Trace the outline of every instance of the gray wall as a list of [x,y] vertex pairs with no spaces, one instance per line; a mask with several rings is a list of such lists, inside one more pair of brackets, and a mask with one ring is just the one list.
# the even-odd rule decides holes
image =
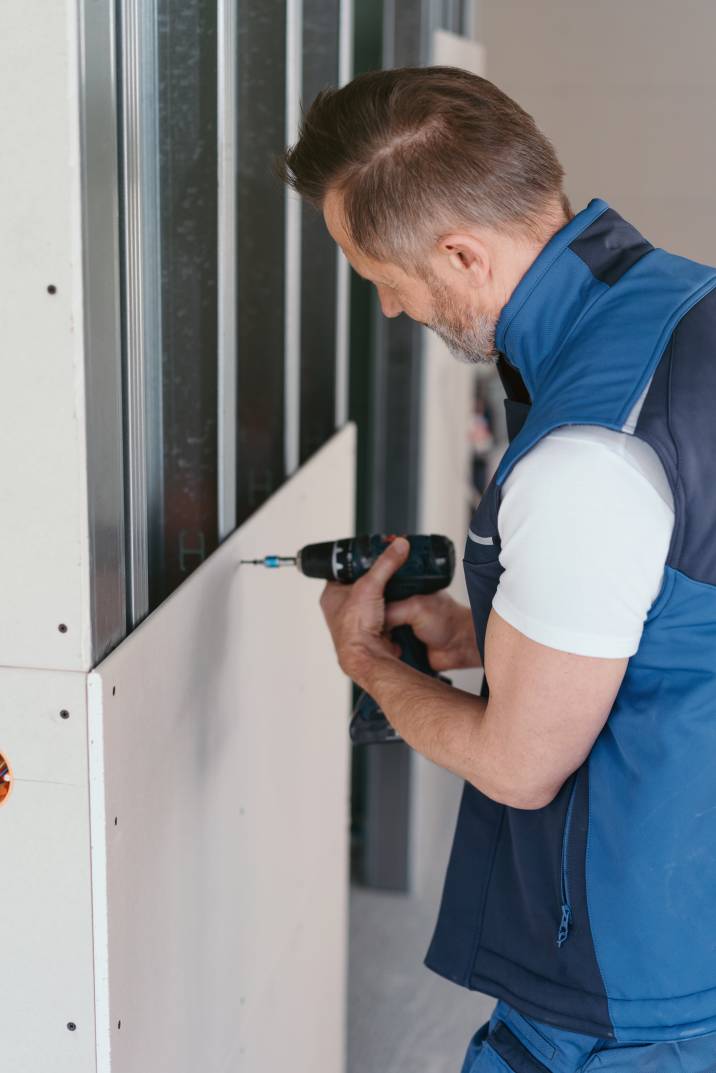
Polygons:
[[487,75],[529,111],[554,143],[567,172],[567,189],[576,212],[593,196],[602,196],[656,244],[708,263],[716,262],[716,143],[713,116],[716,82],[713,52],[716,35],[716,5],[710,0],[602,0],[598,3],[571,0],[486,0],[480,4],[479,34],[487,49]]

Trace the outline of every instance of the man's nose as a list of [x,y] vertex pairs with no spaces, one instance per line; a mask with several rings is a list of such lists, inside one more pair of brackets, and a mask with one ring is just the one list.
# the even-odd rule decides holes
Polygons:
[[403,312],[403,308],[395,296],[388,290],[378,287],[378,294],[381,307],[384,316],[391,318],[397,317]]

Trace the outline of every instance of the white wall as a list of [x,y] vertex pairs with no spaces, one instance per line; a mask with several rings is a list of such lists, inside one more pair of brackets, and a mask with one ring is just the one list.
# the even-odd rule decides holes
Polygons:
[[0,1049],[2,1069],[39,1073],[95,1073],[95,1047],[92,906],[87,758],[86,677],[83,673],[1,667],[0,672],[0,747],[15,773],[10,793],[0,810]]
[[601,196],[642,231],[655,244],[708,263],[716,262],[716,139],[714,132],[716,4],[709,0],[602,0],[598,3],[585,0],[485,0],[480,6],[480,33],[487,50],[487,76],[526,108],[553,142],[567,172],[567,189],[576,212],[593,196]]
[[0,4],[0,81],[2,165],[0,169],[0,304],[2,383],[0,394],[0,455],[3,461],[0,483],[0,589],[3,598],[0,619],[0,665],[78,670],[91,666],[88,521],[85,461],[82,221],[80,149],[79,54],[79,5],[73,0]]
[[290,568],[272,571],[238,562],[268,553],[291,554],[306,543],[353,532],[355,436],[351,425],[335,436],[89,676],[90,760],[99,1073],[256,1073],[289,1068],[295,1073],[340,1072],[344,1067],[349,805],[349,683],[338,667],[318,601],[323,585]]
[[89,549],[86,461],[83,292],[82,193],[80,154],[80,9],[76,0],[0,4],[0,303],[2,383],[0,394],[0,592],[0,750],[12,768],[11,790],[0,812],[0,1035],[3,1066],[20,1070],[74,1073],[95,1068],[85,673],[91,664]]
[[[12,769],[11,791],[0,807],[0,1066],[23,1073],[251,1073],[289,1067],[297,1073],[343,1069],[348,845],[349,684],[339,670],[318,604],[319,586],[288,570],[278,575],[236,566],[240,556],[296,550],[304,542],[353,532],[354,429],[344,429],[93,671],[92,600],[122,590],[121,572],[108,559],[92,579],[88,478],[110,457],[122,460],[118,423],[104,418],[112,403],[87,395],[118,383],[120,366],[117,340],[89,295],[100,289],[113,312],[117,234],[112,146],[92,138],[93,162],[82,151],[83,132],[98,127],[113,141],[111,64],[93,48],[92,28],[109,38],[114,7],[109,0],[27,0],[0,4],[0,304],[2,379],[0,398],[0,592],[0,751]],[[109,529],[122,492],[115,468],[100,486],[100,523]],[[81,90],[91,63],[104,68],[83,109]],[[87,450],[87,421],[104,434],[96,452]]]
[[36,1073],[252,1073],[289,1068],[296,1073],[339,1072],[344,1068],[349,809],[349,683],[336,664],[333,647],[318,604],[322,583],[304,578],[295,570],[270,571],[237,563],[271,551],[290,554],[307,542],[353,532],[355,437],[350,425],[325,446],[91,673],[0,668],[0,742],[16,776],[0,814],[0,1034],[3,1068]]

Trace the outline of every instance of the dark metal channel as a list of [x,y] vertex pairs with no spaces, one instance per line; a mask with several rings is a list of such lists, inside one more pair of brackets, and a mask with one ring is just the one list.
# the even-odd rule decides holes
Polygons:
[[[386,320],[373,293],[370,300],[373,350],[370,389],[371,416],[370,483],[368,529],[398,533],[414,531],[417,523],[419,476],[418,470],[422,366],[422,343],[420,327],[406,316]],[[365,884],[378,888],[405,891],[409,888],[409,843],[411,752],[407,745],[399,743],[383,747],[366,747],[357,762],[362,766],[363,788],[363,851],[359,875]],[[384,0],[382,7],[382,67],[415,66],[427,60],[431,25],[429,0]]]
[[237,525],[246,519],[280,486],[284,477],[284,265],[285,190],[273,173],[273,163],[285,146],[285,68],[286,12],[284,0],[243,0],[238,6],[238,265],[237,270],[238,330],[237,410],[238,416],[237,476]]
[[[331,437],[335,427],[335,358],[336,336],[337,268],[336,246],[327,231],[321,215],[304,203],[302,210],[302,237],[301,260],[302,286],[300,398],[300,458],[301,464]],[[307,108],[321,89],[338,84],[339,0],[303,0],[303,107]]]
[[158,11],[160,201],[161,205],[162,423],[164,498],[164,529],[161,561],[157,570],[150,569],[150,608],[154,607],[180,584],[217,546],[217,490],[218,468],[217,433],[217,196],[216,5],[208,0],[159,0]]

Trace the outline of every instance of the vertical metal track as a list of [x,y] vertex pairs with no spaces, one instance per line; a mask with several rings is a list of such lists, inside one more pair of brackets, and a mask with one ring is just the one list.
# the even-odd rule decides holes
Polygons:
[[396,0],[384,0],[383,5],[382,41],[383,61],[383,66],[388,67],[396,65],[391,61],[395,54]]
[[[287,477],[298,468],[300,456],[301,267],[301,199],[287,187],[286,193],[285,244],[285,314],[284,318],[285,390],[285,470]],[[300,101],[302,89],[302,0],[286,0],[286,99],[285,103],[286,141],[290,145],[296,141],[300,119]]]
[[[349,347],[349,327],[350,272],[347,260],[338,247],[337,253],[336,337],[335,352],[335,423],[337,428],[343,427],[348,417]],[[340,0],[338,75],[340,86],[351,80],[353,70],[352,54],[353,42],[353,0]]]
[[161,301],[159,187],[156,0],[127,0],[119,5],[122,66],[122,120],[124,219],[125,376],[128,538],[128,607],[130,623],[135,625],[147,613],[149,604],[148,585],[150,542],[161,528],[161,443]]
[[[414,532],[418,516],[418,469],[414,461],[419,457],[422,378],[422,329],[406,317],[386,320],[374,303],[374,370],[372,407],[374,412],[371,527],[389,532]],[[410,846],[412,754],[403,742],[386,749],[365,752],[366,799],[363,879],[369,886],[406,891],[410,885]],[[432,18],[444,6],[427,0],[383,0],[382,57],[383,67],[413,66],[429,62]]]
[[218,0],[218,75],[217,86],[218,108],[218,431],[218,534],[221,541],[235,529],[237,520],[237,319],[237,88],[237,25],[235,0]]
[[114,5],[109,1],[84,0],[81,6],[80,37],[83,228],[83,257],[87,453],[89,512],[92,659],[93,666],[126,635],[127,624],[125,572],[125,527],[120,305],[120,255],[116,221],[118,216],[119,184],[117,133],[117,79]]

